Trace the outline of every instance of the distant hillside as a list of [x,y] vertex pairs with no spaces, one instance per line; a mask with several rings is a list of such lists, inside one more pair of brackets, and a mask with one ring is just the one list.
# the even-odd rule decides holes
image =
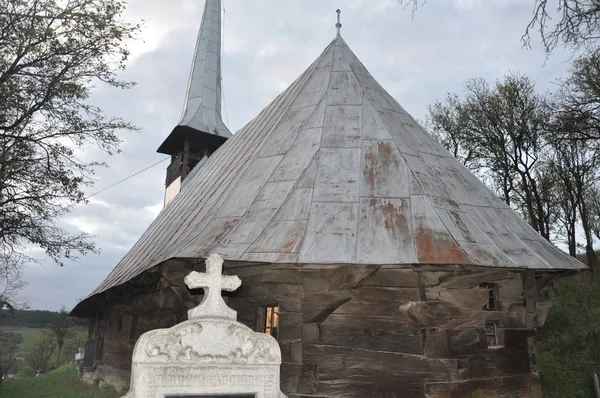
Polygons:
[[[58,312],[54,311],[40,310],[17,310],[15,313],[15,318],[7,317],[0,319],[0,329],[4,326],[16,327],[39,328],[47,328],[58,318]],[[73,324],[78,327],[87,327],[87,320],[79,318],[72,318]]]

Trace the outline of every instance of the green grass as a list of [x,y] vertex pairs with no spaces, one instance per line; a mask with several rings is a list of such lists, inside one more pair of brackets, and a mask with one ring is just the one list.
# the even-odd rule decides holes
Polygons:
[[110,388],[101,388],[89,385],[81,381],[77,374],[76,368],[72,365],[66,365],[55,372],[37,377],[9,380],[4,381],[0,386],[0,396],[3,398],[103,398],[115,398],[123,396]]
[[589,271],[578,275],[565,278],[556,282],[557,300],[542,330],[538,343],[538,350],[543,394],[544,398],[595,398],[593,386],[592,373],[594,369],[600,370],[600,275],[593,277]]
[[20,327],[0,326],[0,331],[11,332],[21,334],[23,341],[19,345],[20,348],[25,348],[34,342],[42,334],[45,329],[36,328]]

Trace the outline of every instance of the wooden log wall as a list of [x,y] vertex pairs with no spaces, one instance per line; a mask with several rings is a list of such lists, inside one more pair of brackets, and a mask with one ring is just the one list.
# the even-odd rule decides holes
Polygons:
[[[238,320],[256,330],[258,308],[278,304],[280,324],[278,336],[283,358],[281,382],[282,391],[292,398],[365,398],[425,397],[432,398],[468,397],[480,389],[496,397],[541,397],[533,340],[534,328],[542,326],[551,304],[537,299],[537,292],[552,277],[537,278],[533,272],[509,271],[475,268],[467,270],[450,267],[442,271],[437,267],[410,269],[387,266],[330,265],[322,266],[239,266],[225,263],[225,273],[238,275],[243,281],[242,288],[227,296],[228,304],[238,312]],[[108,305],[105,310],[105,325],[102,364],[129,371],[134,341],[144,331],[168,326],[186,319],[186,311],[198,303],[201,296],[182,288],[182,279],[191,268],[182,266],[176,273],[174,266],[152,288],[123,302]],[[482,284],[495,284],[498,302],[495,311],[482,310],[489,299],[489,290]],[[486,333],[486,322],[493,322],[497,329],[497,345],[489,348]],[[136,317],[136,335],[133,340],[129,317]]]
[[[228,302],[238,312],[240,320],[249,326],[256,327],[256,307],[279,304],[281,322],[279,340],[283,355],[282,376],[282,390],[291,398],[368,397],[372,398],[413,397],[447,398],[466,397],[479,390],[497,397],[541,397],[532,342],[535,328],[542,325],[550,307],[549,303],[536,301],[536,279],[534,273],[476,268],[468,270],[452,269],[437,271],[433,268],[418,271],[391,266],[279,266],[266,269],[228,268],[228,272],[240,275],[243,281],[242,289]],[[498,301],[496,311],[483,310],[489,299],[489,289],[483,284],[495,284]],[[486,333],[486,322],[493,322],[497,330],[497,344],[489,348]]]

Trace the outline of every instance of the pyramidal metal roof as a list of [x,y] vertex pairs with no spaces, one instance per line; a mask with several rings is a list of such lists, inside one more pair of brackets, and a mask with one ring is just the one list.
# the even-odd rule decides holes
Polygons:
[[562,252],[544,239],[465,168],[415,121],[374,79],[339,35],[306,71],[255,118],[224,144],[191,179],[177,197],[159,215],[135,245],[94,293],[123,283],[151,267],[171,258],[205,258],[214,251],[230,261],[278,263],[414,264],[445,264],[476,265],[485,267],[578,270],[586,267]]

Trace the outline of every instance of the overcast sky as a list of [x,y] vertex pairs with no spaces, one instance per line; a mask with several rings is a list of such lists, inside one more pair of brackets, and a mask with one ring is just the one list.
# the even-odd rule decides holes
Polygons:
[[[224,52],[223,65],[224,121],[234,133],[256,115],[310,65],[335,36],[336,7],[342,10],[342,35],[350,47],[379,82],[414,117],[424,119],[427,105],[445,97],[448,92],[461,92],[463,81],[473,77],[482,77],[492,82],[515,70],[533,77],[540,91],[551,90],[556,79],[565,75],[569,66],[568,52],[556,50],[547,62],[538,38],[534,37],[532,50],[523,49],[520,39],[533,11],[533,0],[430,0],[413,16],[410,9],[403,9],[393,0],[224,0]],[[133,53],[128,70],[120,77],[138,82],[132,90],[124,91],[98,86],[91,100],[108,114],[124,118],[141,127],[140,133],[122,133],[122,153],[107,158],[93,148],[86,151],[86,158],[107,161],[110,167],[97,171],[97,183],[87,193],[94,193],[164,158],[155,151],[179,120],[195,43],[204,4],[204,0],[130,0],[127,16],[132,22],[145,21],[140,39],[130,45]],[[69,262],[60,268],[48,261],[27,267],[23,278],[29,283],[24,292],[34,309],[58,310],[64,304],[69,310],[101,282],[135,242],[162,208],[167,161],[90,199],[89,205],[77,207],[64,224],[67,229],[94,234],[100,253]]]

